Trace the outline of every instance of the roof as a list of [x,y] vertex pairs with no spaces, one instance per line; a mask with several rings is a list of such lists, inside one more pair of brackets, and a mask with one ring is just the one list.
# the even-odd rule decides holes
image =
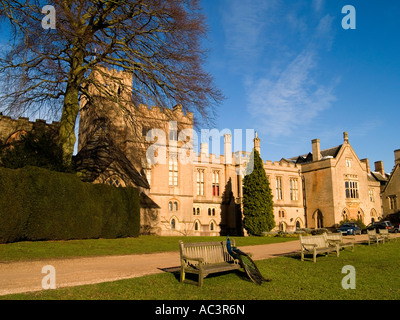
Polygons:
[[146,189],[150,189],[149,183],[145,177],[141,175],[121,151],[111,140],[106,134],[98,132],[91,137],[83,148],[78,153],[75,158],[76,167],[77,171],[81,173],[82,180],[86,182],[93,182],[104,172],[111,167],[115,170],[121,171],[120,174],[128,178],[137,187],[141,187]]
[[160,209],[161,207],[156,203],[148,196],[144,193],[140,193],[140,204],[142,208],[156,209]]
[[[322,150],[320,151],[322,160],[325,158],[336,158],[342,146],[343,145],[341,145],[327,149]],[[299,164],[311,162],[313,161],[313,155],[311,151],[310,153],[294,157],[287,159],[289,161],[296,163],[301,163]]]
[[378,181],[385,183],[388,181],[389,177],[389,175],[387,174],[383,175],[379,172],[373,171],[371,171],[371,175]]

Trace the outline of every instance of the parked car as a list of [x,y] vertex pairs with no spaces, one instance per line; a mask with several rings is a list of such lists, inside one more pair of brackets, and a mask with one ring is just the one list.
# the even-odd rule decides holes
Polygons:
[[383,221],[382,223],[381,221],[383,228],[381,229],[387,229],[390,233],[394,233],[398,231],[399,230],[395,228],[390,221]]
[[392,225],[390,221],[382,221],[378,222],[374,222],[369,224],[366,228],[366,230],[371,230],[375,229],[377,233],[378,231],[379,233],[379,229],[386,229],[391,233],[398,232],[398,229],[397,229]]
[[352,235],[361,234],[361,230],[360,226],[356,223],[352,222],[347,222],[343,224],[336,230],[344,235]]

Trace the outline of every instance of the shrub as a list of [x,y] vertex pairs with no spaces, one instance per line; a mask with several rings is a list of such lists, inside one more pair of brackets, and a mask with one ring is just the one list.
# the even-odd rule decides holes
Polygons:
[[243,213],[244,217],[243,222],[244,227],[250,235],[262,235],[263,232],[267,232],[271,230],[275,227],[275,222],[273,212],[273,202],[271,189],[264,169],[262,160],[257,150],[253,150],[248,166],[254,165],[252,172],[244,177],[243,182]]
[[56,172],[29,166],[21,169],[12,169],[0,168],[0,229],[0,243],[12,242],[26,240],[58,240],[104,238],[133,237],[139,235],[140,227],[140,212],[138,190],[133,188],[117,188],[105,185],[84,183],[74,174]]
[[57,132],[45,128],[28,132],[24,135],[22,135],[20,140],[14,141],[9,145],[3,145],[0,149],[1,165],[4,167],[14,169],[21,168],[27,166],[33,166],[40,167],[55,171],[64,172],[71,172],[73,171],[72,167],[64,166],[63,157],[63,152],[57,141]]

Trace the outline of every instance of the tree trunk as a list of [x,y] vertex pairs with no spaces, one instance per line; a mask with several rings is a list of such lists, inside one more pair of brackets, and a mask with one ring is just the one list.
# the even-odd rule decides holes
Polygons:
[[59,143],[63,151],[63,157],[64,165],[68,166],[71,164],[75,143],[76,142],[75,129],[76,122],[79,111],[79,101],[80,87],[83,80],[83,72],[82,68],[83,60],[83,50],[75,50],[74,58],[73,59],[70,72],[64,99],[64,103],[62,113],[59,132]]

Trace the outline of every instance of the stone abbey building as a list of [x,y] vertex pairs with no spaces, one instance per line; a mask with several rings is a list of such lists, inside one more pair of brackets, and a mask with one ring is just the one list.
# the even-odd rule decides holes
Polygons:
[[[176,235],[199,235],[242,234],[242,183],[245,169],[250,158],[250,152],[242,151],[233,152],[231,134],[216,132],[217,138],[212,143],[223,140],[223,154],[218,156],[209,152],[209,143],[200,143],[200,152],[195,151],[199,136],[194,129],[193,114],[184,111],[180,105],[167,109],[130,104],[121,108],[114,103],[108,102],[93,88],[91,101],[82,101],[80,116],[78,150],[76,163],[83,180],[94,183],[106,183],[119,187],[133,186],[139,188],[141,195],[141,225],[143,234]],[[321,151],[319,139],[312,140],[309,151],[295,157],[283,158],[279,161],[264,161],[264,167],[273,195],[276,230],[293,231],[299,228],[333,228],[344,219],[361,219],[366,225],[383,217],[381,194],[391,176],[385,173],[381,162],[377,162],[373,171],[367,158],[360,160],[349,142],[348,134],[344,133],[342,144]],[[32,129],[32,123],[26,122],[25,127],[15,125],[20,122],[0,115],[0,136],[3,144],[19,131]],[[109,71],[116,77],[120,77],[125,84],[132,84],[132,77],[125,72]],[[255,134],[252,147],[259,150],[260,138]],[[111,90],[119,90],[114,84],[104,84]],[[396,175],[399,171],[400,152],[398,152]],[[399,184],[392,181],[388,191],[396,195],[390,188]]]

